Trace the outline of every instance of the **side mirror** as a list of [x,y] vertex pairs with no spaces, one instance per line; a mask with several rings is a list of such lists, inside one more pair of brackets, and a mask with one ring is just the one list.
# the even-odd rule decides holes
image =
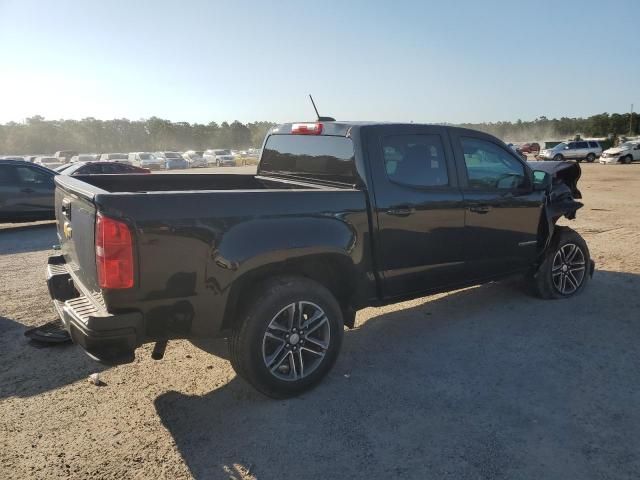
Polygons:
[[550,174],[546,172],[539,170],[533,170],[533,191],[547,191],[551,187],[552,183],[552,178]]

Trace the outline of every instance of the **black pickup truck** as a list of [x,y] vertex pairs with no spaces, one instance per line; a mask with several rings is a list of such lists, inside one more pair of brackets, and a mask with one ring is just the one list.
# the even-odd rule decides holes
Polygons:
[[525,162],[501,141],[481,132],[446,126],[325,121],[284,124],[272,129],[265,139],[257,174],[182,174],[57,176],[55,202],[61,254],[48,258],[47,283],[57,311],[74,340],[94,358],[112,364],[132,361],[135,349],[146,342],[156,342],[155,356],[162,357],[167,340],[178,338],[228,337],[231,362],[237,373],[266,395],[280,397],[293,396],[317,384],[333,365],[340,349],[344,326],[353,327],[357,309],[482,283],[518,273],[527,275],[534,291],[542,298],[567,298],[583,290],[594,270],[585,241],[570,228],[554,226],[560,217],[574,218],[578,207],[580,166],[566,162]]

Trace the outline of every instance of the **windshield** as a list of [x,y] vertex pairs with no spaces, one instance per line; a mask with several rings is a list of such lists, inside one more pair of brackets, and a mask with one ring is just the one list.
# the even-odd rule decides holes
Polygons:
[[563,142],[559,144],[554,147],[556,149],[563,149],[569,146],[568,145],[568,144]]
[[172,152],[166,152],[165,155],[166,158],[173,159],[177,159],[182,158],[178,153]]
[[231,154],[229,150],[216,150],[213,152],[217,155],[229,155]]
[[58,163],[59,161],[60,160],[54,157],[43,157],[41,158],[40,159],[40,163]]
[[620,148],[627,149],[634,148],[632,147],[636,144],[632,142],[623,142],[619,147]]
[[155,159],[154,155],[153,155],[149,153],[142,153],[138,155],[141,160],[153,160]]
[[109,160],[113,160],[124,159],[124,160],[128,159],[128,156],[129,155],[116,153],[117,154],[109,154],[108,157]]

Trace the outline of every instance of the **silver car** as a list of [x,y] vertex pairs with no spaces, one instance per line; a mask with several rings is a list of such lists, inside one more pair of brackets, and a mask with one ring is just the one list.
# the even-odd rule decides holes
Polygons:
[[235,166],[236,162],[235,158],[229,149],[211,149],[204,152],[204,158],[208,166],[214,165],[219,167],[222,166]]
[[153,153],[147,152],[133,152],[128,154],[128,158],[131,164],[142,168],[146,168],[150,170],[157,170],[164,169],[166,163],[164,159],[157,158]]
[[575,160],[579,162],[585,160],[590,163],[595,161],[602,153],[602,149],[598,141],[591,141],[581,140],[577,141],[563,142],[550,149],[545,149],[541,151],[538,157],[543,160],[552,160],[556,161],[571,160]]
[[112,161],[126,164],[131,165],[128,154],[122,153],[103,153],[100,157],[99,161]]
[[182,155],[189,165],[189,168],[204,167],[208,166],[203,157],[204,151],[196,151],[190,150],[183,153]]

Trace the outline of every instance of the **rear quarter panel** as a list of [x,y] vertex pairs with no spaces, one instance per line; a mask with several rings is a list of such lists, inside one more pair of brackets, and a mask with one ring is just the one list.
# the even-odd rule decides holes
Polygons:
[[[168,336],[213,336],[219,333],[229,293],[235,281],[256,269],[314,255],[335,255],[348,260],[352,275],[358,286],[357,295],[363,297],[375,296],[375,281],[370,264],[367,206],[364,192],[350,189],[233,191],[97,195],[95,201],[103,214],[123,219],[131,225],[136,243],[138,272],[135,289],[127,291],[104,292],[105,302],[110,310],[142,309],[145,314],[148,338]],[[246,303],[249,297],[239,299]]]

